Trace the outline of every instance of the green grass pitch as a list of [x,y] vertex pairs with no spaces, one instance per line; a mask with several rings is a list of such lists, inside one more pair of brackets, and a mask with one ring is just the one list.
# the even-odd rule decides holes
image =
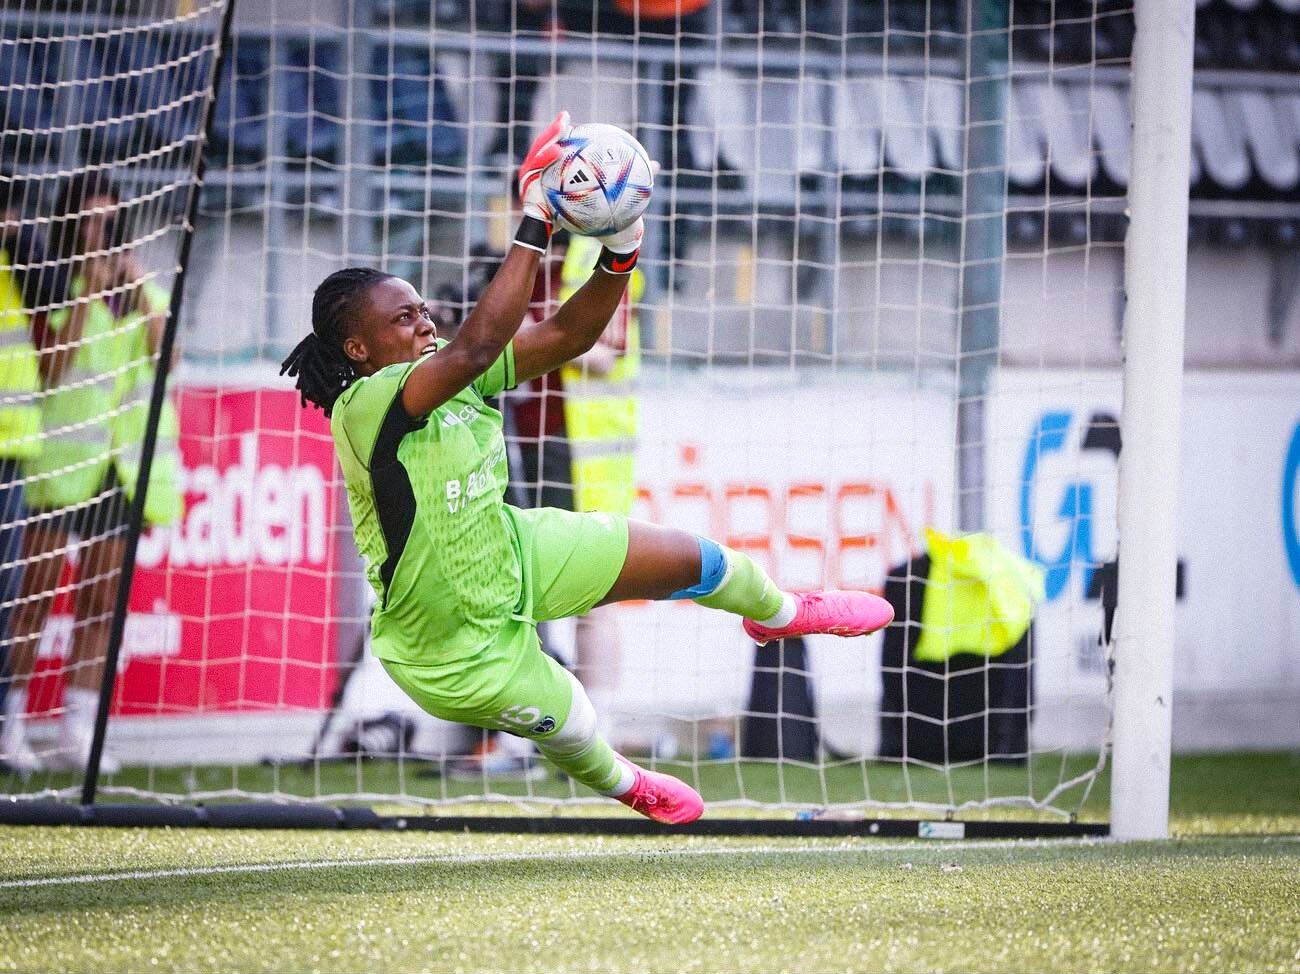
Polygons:
[[351,970],[762,971],[950,970],[1300,971],[1300,753],[1179,758],[1174,766],[1171,842],[1135,844],[562,837],[380,833],[31,828],[0,829],[0,970]]

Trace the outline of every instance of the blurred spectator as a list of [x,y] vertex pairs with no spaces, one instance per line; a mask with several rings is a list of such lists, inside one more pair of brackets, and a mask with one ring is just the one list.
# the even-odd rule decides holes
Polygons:
[[[644,274],[635,269],[618,309],[593,348],[560,370],[566,395],[563,401],[566,431],[574,456],[572,468],[577,510],[629,514],[635,497],[634,457],[638,410],[635,389],[640,363],[639,322],[636,309],[644,290]],[[601,244],[592,237],[572,237],[563,262],[560,301],[566,300],[588,280],[596,264]]]
[[433,313],[439,337],[449,340],[454,337],[465,317],[474,306],[497,269],[503,256],[485,244],[476,244],[471,246],[462,279],[443,283],[435,289]]
[[[154,377],[154,362],[165,326],[170,297],[135,262],[120,192],[102,172],[84,172],[64,184],[55,211],[54,253],[68,265],[72,306],[54,311],[34,333],[46,395],[40,400],[45,449],[24,461],[32,519],[24,538],[23,600],[16,614],[12,662],[14,687],[24,689],[32,672],[40,640],[70,552],[75,553],[80,580],[73,593],[75,620],[66,673],[59,746],[50,763],[58,767],[82,769],[89,753],[120,568],[125,554],[129,503],[134,494]],[[170,524],[179,519],[182,508],[176,410],[167,402],[163,410],[144,514],[148,525]],[[100,769],[113,774],[118,762],[105,753]],[[15,721],[11,733],[22,735],[22,721]]]
[[25,688],[10,688],[10,624],[12,611],[21,590],[23,530],[28,514],[25,502],[22,462],[34,457],[41,450],[38,362],[31,336],[32,317],[43,316],[57,297],[55,275],[46,265],[44,241],[25,217],[25,208],[39,191],[39,182],[27,180],[17,173],[0,174],[0,713],[4,713],[0,734],[0,763],[13,773],[27,775],[39,766],[22,733],[22,717],[27,707]]
[[[519,448],[520,465],[511,478],[516,488],[518,506],[525,507],[547,507],[574,510],[570,447],[565,422],[564,392],[561,371],[556,371],[532,380],[502,397],[509,411],[508,420]],[[543,320],[557,309],[560,299],[562,266],[567,246],[567,235],[556,234],[538,275],[526,324]]]
[[14,278],[20,289],[25,307],[38,323],[43,321],[51,305],[62,301],[66,293],[66,267],[59,261],[50,259],[47,241],[30,215],[40,207],[41,179],[30,178],[19,172],[0,173],[0,245],[8,255]]

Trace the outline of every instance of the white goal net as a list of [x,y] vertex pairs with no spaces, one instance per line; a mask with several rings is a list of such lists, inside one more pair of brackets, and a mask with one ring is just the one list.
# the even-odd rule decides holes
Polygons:
[[[325,417],[301,407],[278,362],[310,327],[311,291],[330,271],[359,263],[402,275],[421,291],[449,332],[472,303],[513,231],[511,176],[529,140],[557,111],[628,128],[661,163],[632,301],[614,319],[593,360],[503,395],[515,505],[629,505],[633,516],[706,534],[756,557],[785,588],[864,588],[892,599],[897,620],[883,635],[845,640],[822,636],[756,649],[733,618],[685,602],[624,604],[542,630],[543,643],[587,685],[612,744],[698,786],[714,807],[856,814],[888,810],[1098,818],[1109,721],[1108,606],[1113,605],[1119,371],[1132,5],[1109,0],[631,3],[561,0],[541,4],[270,0],[236,5],[187,276],[159,457],[171,449],[177,483],[150,488],[176,515],[146,509],[98,788],[105,799],[354,801],[432,805],[505,801],[530,810],[597,799],[547,767],[523,742],[433,720],[406,700],[366,651],[368,601]],[[166,298],[174,273],[223,4],[195,1],[52,4],[0,3],[0,110],[6,111],[3,188],[22,187],[4,228],[56,235],[59,194],[74,178],[110,174],[119,197],[106,212],[118,234],[102,244]],[[91,685],[104,650],[86,591],[111,591],[122,553],[65,517],[67,566],[40,594],[31,549],[5,555],[5,571],[28,578],[6,596],[9,694],[23,684],[21,725],[35,761],[0,778],[11,794],[75,796],[82,777],[67,753],[68,689]],[[52,261],[66,272],[6,312],[41,340],[37,320],[76,306],[85,240]],[[591,255],[556,245],[533,298],[543,315],[580,282]],[[48,446],[92,401],[68,374],[41,380]],[[17,617],[42,597],[51,603],[28,684]],[[157,355],[147,341],[139,358],[83,363],[118,391]],[[596,498],[586,486],[591,456],[616,456],[617,498]],[[125,433],[76,462],[122,469],[135,445]],[[105,306],[110,335],[151,334],[152,319]],[[612,398],[627,422],[612,433],[591,417]],[[148,289],[109,280],[109,296]]]
[[[166,353],[169,309],[184,250],[217,60],[223,2],[142,3],[6,3],[0,6],[0,203],[4,210],[0,228],[0,465],[4,506],[0,535],[0,758],[12,789],[66,790],[87,764],[123,574],[133,545],[129,524],[133,499],[146,496],[145,518],[157,525],[179,522],[185,505],[174,407],[169,401],[150,424],[159,356]],[[146,582],[131,606],[143,610],[127,619],[124,664],[166,651],[176,630],[165,592]],[[147,448],[149,425],[160,429],[156,451]]]

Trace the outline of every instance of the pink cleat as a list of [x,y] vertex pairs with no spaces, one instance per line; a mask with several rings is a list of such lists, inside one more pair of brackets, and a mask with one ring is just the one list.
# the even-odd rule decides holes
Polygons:
[[700,818],[704,808],[702,798],[693,788],[672,776],[643,769],[619,755],[619,759],[632,769],[635,777],[633,787],[625,794],[617,796],[617,800],[650,819],[667,824],[685,824]]
[[789,637],[816,634],[830,634],[844,637],[865,635],[883,628],[892,621],[894,614],[892,605],[881,597],[861,591],[825,591],[794,595],[799,604],[794,619],[789,625],[778,628],[769,628],[749,619],[744,619],[743,626],[747,634],[759,645]]

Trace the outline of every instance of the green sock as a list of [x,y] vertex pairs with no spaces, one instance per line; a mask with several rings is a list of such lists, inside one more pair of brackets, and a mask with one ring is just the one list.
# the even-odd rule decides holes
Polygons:
[[722,581],[711,594],[694,599],[698,604],[761,621],[770,619],[782,611],[785,604],[785,595],[753,559],[726,546],[720,546],[726,559],[726,571]]
[[612,795],[627,790],[619,787],[625,776],[630,777],[630,772],[616,759],[614,751],[601,735],[595,733],[585,745],[578,750],[559,746],[549,748],[545,742],[537,742],[538,750],[559,768],[576,780],[601,794]]

